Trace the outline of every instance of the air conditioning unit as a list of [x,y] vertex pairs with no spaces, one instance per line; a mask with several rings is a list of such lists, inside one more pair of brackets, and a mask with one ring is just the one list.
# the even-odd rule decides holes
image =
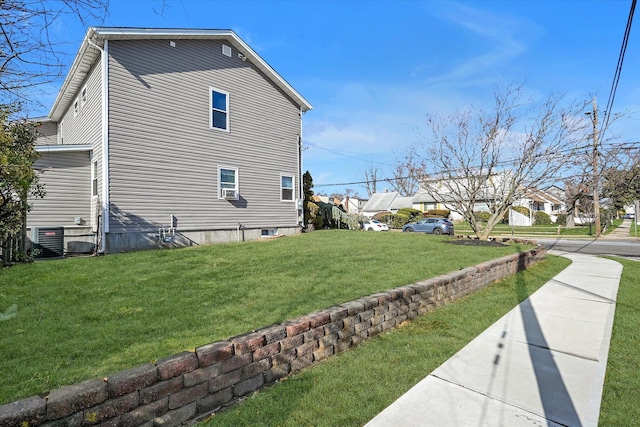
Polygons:
[[235,199],[237,198],[237,194],[235,189],[222,189],[222,197],[226,199]]
[[64,227],[32,227],[32,249],[34,254],[34,258],[38,259],[47,258],[62,258],[64,254]]

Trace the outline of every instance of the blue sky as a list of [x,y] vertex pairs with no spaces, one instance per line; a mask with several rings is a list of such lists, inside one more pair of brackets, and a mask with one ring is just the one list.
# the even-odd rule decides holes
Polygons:
[[[139,27],[170,27],[232,29],[315,107],[303,116],[304,169],[311,172],[317,193],[344,192],[347,187],[366,198],[366,191],[362,185],[352,183],[364,180],[364,170],[373,165],[379,167],[384,177],[391,177],[391,168],[406,146],[419,138],[427,113],[448,114],[461,107],[490,105],[495,85],[503,87],[515,81],[523,83],[531,96],[543,96],[552,91],[566,92],[568,97],[589,100],[594,94],[603,108],[607,101],[632,0],[508,1],[287,1],[137,0],[110,0],[109,14],[103,22],[88,22],[92,25]],[[632,30],[614,107],[614,111],[631,110],[632,116],[616,124],[624,141],[639,141],[640,134],[640,33]],[[58,21],[56,37],[68,44],[70,65],[87,28],[70,16],[61,16]],[[59,87],[54,85],[43,101],[48,108],[53,102]]]

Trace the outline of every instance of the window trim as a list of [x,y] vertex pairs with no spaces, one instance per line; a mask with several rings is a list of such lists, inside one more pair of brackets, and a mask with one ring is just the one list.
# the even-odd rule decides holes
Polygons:
[[74,117],[76,117],[78,115],[80,108],[80,102],[79,98],[77,98],[74,100],[73,109],[74,113]]
[[[230,101],[230,94],[227,92],[216,88],[210,85],[209,90],[209,128],[215,130],[229,133],[230,129],[230,113],[229,109]],[[221,128],[213,126],[213,115],[215,111],[223,111],[214,108],[213,103],[214,92],[220,93],[225,95],[226,99],[226,111],[223,112],[226,114],[226,128]]]
[[[280,173],[280,201],[283,202],[295,202],[295,195],[296,197],[295,190],[295,174],[284,173]],[[283,182],[283,178],[285,177],[289,177],[292,181],[291,186],[290,188],[286,187],[284,187]],[[290,189],[291,191],[291,199],[287,199],[283,198],[283,193],[285,189]]]
[[[222,170],[230,170],[234,171],[235,177],[235,187],[234,189],[236,193],[236,198],[231,200],[239,200],[239,170],[237,167],[233,167],[221,165],[218,165],[217,172],[217,182],[218,180],[217,189],[218,200],[229,200],[229,199],[222,197],[222,192],[223,188],[222,185],[221,174]],[[224,187],[227,188],[229,187]]]
[[98,197],[98,175],[99,177],[98,170],[98,160],[93,158],[92,157],[91,166],[91,196],[94,197]]

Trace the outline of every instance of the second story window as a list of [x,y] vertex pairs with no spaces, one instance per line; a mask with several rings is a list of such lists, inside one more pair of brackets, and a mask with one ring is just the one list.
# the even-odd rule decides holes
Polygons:
[[210,117],[210,124],[211,128],[227,131],[229,130],[229,94],[212,88],[211,87],[210,91],[211,110]]
[[281,178],[281,201],[294,201],[294,176],[282,175]]

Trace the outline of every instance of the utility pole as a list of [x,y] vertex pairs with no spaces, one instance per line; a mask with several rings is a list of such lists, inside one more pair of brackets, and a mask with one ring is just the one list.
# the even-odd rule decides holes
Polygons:
[[586,114],[592,116],[593,132],[592,136],[593,140],[593,199],[595,227],[595,237],[598,238],[601,236],[600,211],[599,195],[598,191],[599,177],[599,170],[598,159],[599,155],[598,146],[598,114],[596,100],[594,96],[593,101],[593,112],[587,112]]

